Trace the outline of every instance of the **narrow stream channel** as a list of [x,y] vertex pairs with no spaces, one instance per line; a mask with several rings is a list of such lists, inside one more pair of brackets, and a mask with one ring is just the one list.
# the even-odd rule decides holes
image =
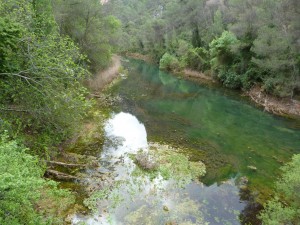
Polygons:
[[[255,202],[262,202],[271,195],[273,183],[280,173],[279,167],[290,160],[292,155],[300,152],[300,121],[285,119],[271,115],[255,107],[245,98],[240,97],[238,93],[220,88],[204,86],[178,78],[172,75],[161,71],[155,66],[136,60],[131,60],[123,63],[128,72],[128,76],[112,88],[111,94],[121,97],[122,101],[106,123],[105,130],[106,139],[103,149],[99,149],[99,156],[104,172],[113,179],[114,184],[100,190],[92,199],[96,209],[89,215],[76,215],[73,219],[73,224],[84,222],[88,224],[208,224],[242,224],[246,222],[259,223],[255,218],[258,206]],[[141,151],[148,152],[162,147],[171,153],[175,149],[181,149],[180,154],[193,162],[203,162],[206,166],[206,175],[199,179],[189,179],[189,174],[176,180],[173,176],[166,180],[161,174],[146,174],[141,171],[134,162],[134,155]]]

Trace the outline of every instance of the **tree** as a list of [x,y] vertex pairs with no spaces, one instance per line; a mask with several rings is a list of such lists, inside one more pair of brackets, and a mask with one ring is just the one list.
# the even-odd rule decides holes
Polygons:
[[[263,24],[263,20],[261,20],[260,15],[261,10],[263,10],[261,5],[263,0],[247,0],[243,1],[237,0],[230,0],[228,4],[227,14],[228,18],[227,19],[229,23],[229,30],[235,34],[238,37],[245,40],[248,39],[249,41],[254,40],[257,34],[259,27]],[[271,11],[267,10],[263,12],[266,14]]]
[[98,72],[98,70],[102,69],[108,65],[110,61],[112,52],[112,47],[111,42],[116,38],[114,35],[120,26],[120,22],[114,17],[110,15],[105,15],[102,6],[98,0],[88,0],[84,1],[72,0],[69,1],[53,0],[53,6],[56,20],[59,25],[61,34],[70,36],[73,41],[77,43],[82,53],[86,54],[88,59],[88,64],[92,72]]
[[210,44],[211,66],[213,70],[214,70],[218,77],[225,86],[232,88],[240,88],[242,84],[241,79],[239,72],[239,67],[240,59],[238,54],[234,51],[234,47],[240,43],[234,34],[228,31],[224,31],[220,37],[213,40]]
[[272,27],[264,26],[259,31],[258,36],[254,43],[252,50],[255,54],[252,61],[264,74],[263,81],[265,90],[271,93],[279,96],[284,97],[288,96],[293,97],[294,91],[299,85],[299,72],[297,58],[297,54],[296,50],[293,46],[289,35],[285,35],[279,31],[276,27]]
[[[213,0],[208,1],[190,0],[175,0],[169,1],[163,0],[145,1],[129,0],[125,2],[118,0],[111,0],[108,4],[108,9],[112,9],[112,14],[118,15],[118,18],[128,24],[123,30],[124,39],[122,51],[133,51],[151,55],[158,62],[165,53],[178,57],[180,65],[205,70],[209,69],[205,62],[205,57],[196,54],[196,48],[207,50],[211,53],[209,61],[213,71],[219,78],[225,86],[232,88],[241,88],[248,89],[257,82],[268,93],[282,97],[293,97],[300,93],[299,59],[300,45],[300,25],[299,0],[229,0],[225,1]],[[189,47],[184,57],[180,56],[176,53],[181,52],[184,41]],[[226,41],[235,40],[226,47]],[[218,44],[224,45],[220,50]],[[231,35],[225,35],[228,31]]]
[[[47,133],[51,136],[50,140],[55,141],[60,140],[70,133],[73,128],[76,121],[83,117],[89,104],[85,99],[86,91],[81,82],[89,73],[81,66],[85,58],[79,51],[73,42],[67,37],[61,37],[58,32],[58,28],[55,23],[53,16],[50,12],[41,13],[36,17],[37,12],[42,10],[37,2],[25,1],[11,1],[1,2],[0,8],[0,12],[2,16],[0,20],[1,25],[1,32],[0,36],[1,42],[0,46],[1,50],[0,58],[1,62],[0,71],[0,87],[1,91],[0,102],[1,119],[9,121],[14,128],[14,134],[18,134],[21,130],[28,134],[43,134]],[[39,146],[40,151],[43,151],[43,147]],[[39,22],[41,17],[43,22]],[[50,6],[49,0],[47,5]]]
[[178,59],[174,56],[169,54],[170,53],[165,53],[162,57],[160,61],[160,69],[170,71],[174,71],[178,69],[179,67],[179,63]]
[[235,54],[233,50],[233,46],[237,44],[238,40],[234,34],[228,31],[224,31],[221,36],[215,39],[210,43],[209,48],[210,48],[211,62],[212,68],[217,71],[227,67],[229,67],[233,66],[235,59]]
[[261,73],[262,74],[263,88],[270,93],[282,97],[293,97],[296,90],[300,88],[299,61],[298,59],[299,55],[299,32],[300,24],[299,20],[300,16],[298,8],[299,3],[291,0],[278,0],[274,1],[265,1],[260,7],[264,9],[269,9],[268,14],[261,11],[259,15],[260,19],[263,23],[257,33],[257,38],[254,40],[252,49],[253,55],[252,61]]

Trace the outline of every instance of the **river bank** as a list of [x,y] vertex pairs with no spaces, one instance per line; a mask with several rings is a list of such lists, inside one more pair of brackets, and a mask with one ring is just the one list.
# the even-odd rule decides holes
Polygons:
[[[44,176],[60,182],[60,188],[71,190],[75,198],[75,204],[71,205],[66,214],[64,224],[71,224],[72,216],[77,213],[86,213],[90,210],[85,206],[84,201],[92,190],[104,186],[104,183],[111,182],[111,179],[101,170],[102,166],[100,162],[99,153],[102,149],[104,142],[104,125],[110,114],[112,105],[118,104],[118,99],[105,93],[105,89],[115,82],[120,75],[121,65],[121,57],[114,55],[110,66],[106,69],[98,73],[92,78],[86,81],[85,85],[87,86],[90,92],[89,97],[92,105],[87,114],[85,119],[78,124],[79,128],[72,136],[57,147],[57,151],[51,152],[50,158],[47,162],[47,169]],[[91,175],[90,171],[94,171]]]
[[[300,118],[300,101],[294,99],[286,98],[281,98],[273,96],[264,92],[262,88],[258,85],[254,85],[250,90],[241,90],[241,95],[249,96],[249,99],[260,107],[263,107],[264,110],[270,113],[281,116],[286,117],[296,118]],[[220,82],[212,77],[200,72],[189,69],[184,69],[183,71],[176,74],[182,75],[186,79],[204,84],[220,84]]]
[[272,96],[263,92],[262,88],[257,85],[253,86],[250,90],[245,92],[246,95],[250,97],[252,101],[253,101],[258,105],[263,107],[265,111],[278,115],[286,117],[300,117],[300,102],[294,99],[280,98]]
[[130,58],[142,60],[148,63],[154,63],[154,61],[149,55],[145,55],[138,53],[132,53],[129,52],[125,53],[125,56]]
[[87,85],[91,90],[91,92],[100,91],[102,91],[104,87],[110,83],[119,75],[119,71],[121,67],[121,57],[117,55],[113,55],[111,65],[106,69],[97,73],[96,75],[87,81]]

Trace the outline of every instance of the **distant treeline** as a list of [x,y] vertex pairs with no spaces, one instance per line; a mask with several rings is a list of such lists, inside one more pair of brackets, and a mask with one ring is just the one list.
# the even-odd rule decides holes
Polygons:
[[266,92],[276,96],[292,98],[300,92],[300,77],[299,73],[300,63],[300,1],[296,0],[142,0],[111,0],[105,6],[106,12],[111,13],[121,20],[123,29],[119,42],[120,51],[137,52],[150,55],[159,63],[162,69],[179,71],[186,67],[203,72],[216,77],[227,87],[238,89],[247,89],[258,83]]

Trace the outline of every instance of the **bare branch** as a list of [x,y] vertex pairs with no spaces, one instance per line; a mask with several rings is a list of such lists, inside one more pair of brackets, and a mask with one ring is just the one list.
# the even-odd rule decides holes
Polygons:
[[25,112],[29,113],[31,111],[27,110],[21,109],[5,108],[0,108],[0,111],[6,111],[21,112]]

